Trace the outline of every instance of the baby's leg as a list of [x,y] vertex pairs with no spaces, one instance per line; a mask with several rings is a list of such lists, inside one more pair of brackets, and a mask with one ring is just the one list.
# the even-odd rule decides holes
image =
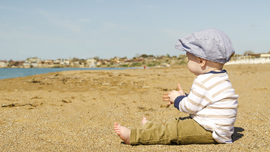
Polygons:
[[[130,138],[130,131],[131,133],[130,129],[120,125],[121,124],[115,123],[114,125],[114,129],[118,136],[127,144],[129,144]],[[145,125],[146,121],[147,123],[148,121],[146,117],[143,117],[142,122],[141,120],[142,125]]]
[[[176,142],[177,138],[177,122],[179,121],[174,120],[169,122],[164,125],[163,124],[159,124],[153,123],[146,121],[142,129],[131,129],[130,137],[129,141],[131,145],[145,144],[149,145],[150,144],[170,144]],[[145,119],[144,117],[142,121],[146,120]]]
[[141,123],[143,125],[145,125],[146,122],[148,122],[147,118],[143,116]]
[[150,121],[148,121],[146,117],[143,117],[141,122],[143,130],[144,129],[148,129],[160,126],[161,125],[163,124],[153,123]]
[[114,125],[114,129],[117,134],[126,144],[130,144],[130,135],[131,131],[130,129],[120,125],[121,124],[115,123]]

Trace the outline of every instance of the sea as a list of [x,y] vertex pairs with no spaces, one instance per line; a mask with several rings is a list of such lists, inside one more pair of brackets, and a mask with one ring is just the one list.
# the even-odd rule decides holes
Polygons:
[[116,70],[133,69],[138,69],[136,68],[0,68],[0,79],[4,79],[20,77],[30,76],[35,75],[49,73],[53,72],[68,71],[88,70]]

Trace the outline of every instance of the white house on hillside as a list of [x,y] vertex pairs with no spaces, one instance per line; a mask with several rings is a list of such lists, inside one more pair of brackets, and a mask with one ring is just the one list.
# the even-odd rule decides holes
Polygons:
[[5,61],[0,61],[0,68],[6,68],[7,66],[7,62]]
[[26,68],[30,68],[31,66],[31,62],[27,60],[25,62],[24,60],[23,67]]
[[248,56],[242,56],[235,58],[237,59],[232,60],[225,64],[228,64],[226,65],[233,64],[261,64],[270,63],[270,54],[251,54]]
[[86,61],[87,65],[87,67],[94,68],[96,67],[95,62],[96,64],[96,60],[92,58],[91,59],[87,59]]
[[263,58],[270,58],[270,54],[260,54],[260,57]]

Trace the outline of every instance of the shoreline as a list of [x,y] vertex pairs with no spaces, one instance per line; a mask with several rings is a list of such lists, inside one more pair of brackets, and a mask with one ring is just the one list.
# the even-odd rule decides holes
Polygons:
[[[110,68],[10,68],[0,69],[0,71],[3,73],[0,73],[0,80],[3,79],[14,78],[19,77],[30,76],[38,74],[42,74],[54,72],[69,71],[89,70],[98,71],[98,70],[102,71],[107,70],[117,70],[134,69],[141,69],[144,67],[136,68],[131,67],[129,68],[123,68],[114,67]],[[15,73],[15,77],[14,75]],[[7,73],[8,72],[10,73]]]

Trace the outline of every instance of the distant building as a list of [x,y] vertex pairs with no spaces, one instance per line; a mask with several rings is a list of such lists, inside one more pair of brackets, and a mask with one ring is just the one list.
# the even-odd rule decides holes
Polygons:
[[26,68],[30,68],[31,67],[31,63],[29,61],[25,61],[23,64],[23,67]]
[[247,54],[247,56],[258,58],[262,57],[261,56],[261,54]]
[[63,61],[63,64],[66,65],[70,65],[70,60],[67,60]]
[[10,61],[9,63],[9,67],[14,68],[23,68],[24,61]]
[[91,59],[87,59],[86,62],[87,67],[95,68],[96,67],[95,62],[96,64],[96,60],[92,58]]
[[53,65],[53,60],[45,60],[43,66],[46,67],[53,67],[54,63]]
[[96,65],[99,66],[103,63],[101,61],[97,61]]
[[260,57],[263,58],[270,58],[270,54],[260,54]]
[[33,68],[31,67],[35,68],[38,68],[41,63],[41,59],[37,58],[39,57],[34,57],[32,58],[28,58],[23,62],[22,66],[25,68]]
[[80,65],[80,62],[78,61],[73,62],[74,65]]
[[60,59],[56,59],[58,60],[54,60],[53,63],[55,65],[61,65],[59,64],[63,61]]
[[8,63],[5,59],[4,61],[0,61],[0,68],[7,68],[8,67]]
[[37,62],[33,62],[32,64],[31,62],[31,67],[36,68],[38,68],[38,63]]
[[41,61],[42,60],[37,57],[32,57],[34,58],[30,58],[27,60],[31,63],[40,63]]

